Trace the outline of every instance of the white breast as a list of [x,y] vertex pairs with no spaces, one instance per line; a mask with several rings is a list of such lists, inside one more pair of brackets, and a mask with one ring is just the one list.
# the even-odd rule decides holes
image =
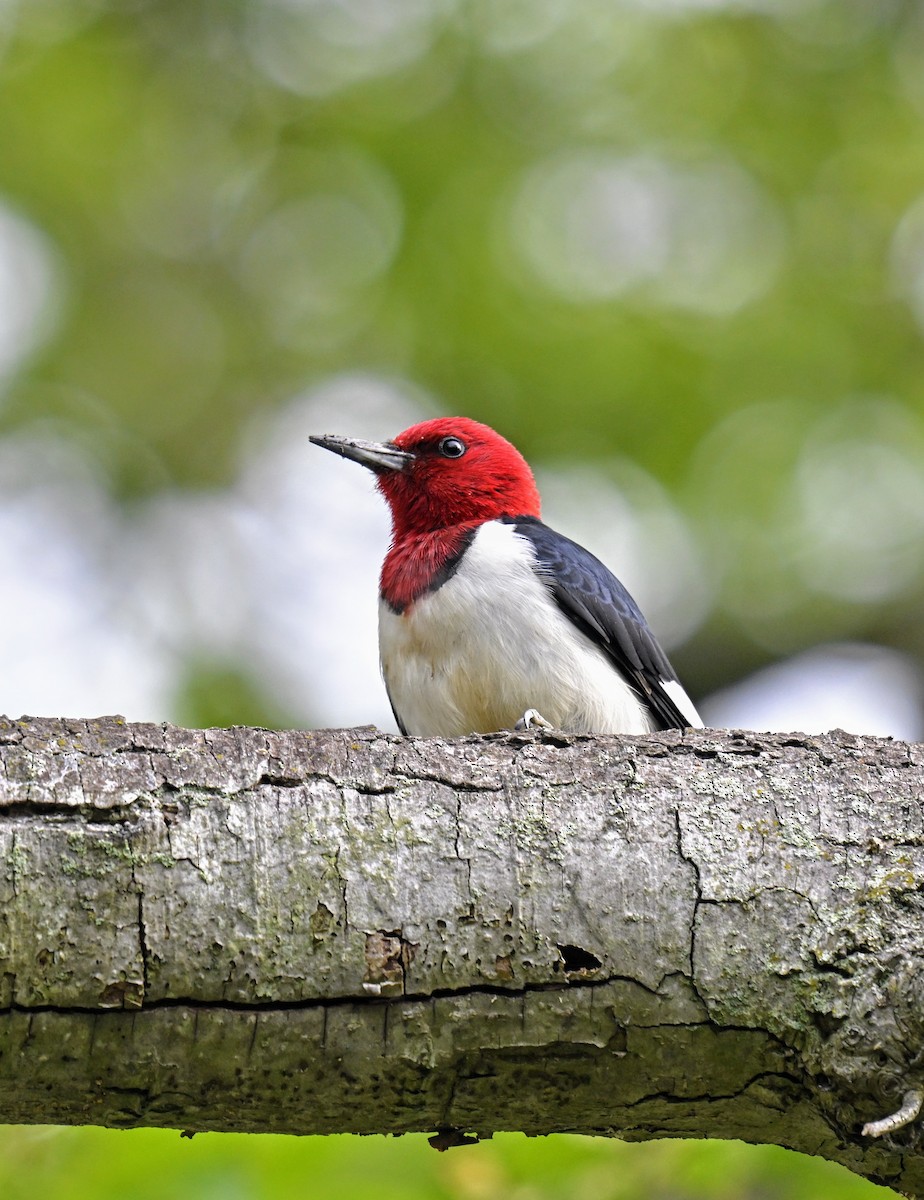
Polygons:
[[646,732],[656,727],[647,709],[608,658],[565,617],[536,573],[532,545],[509,525],[491,521],[480,528],[451,579],[399,615],[380,602],[379,630],[382,671],[394,707],[408,733],[426,736],[452,736],[511,728],[528,708],[535,708],[556,728],[578,732]]

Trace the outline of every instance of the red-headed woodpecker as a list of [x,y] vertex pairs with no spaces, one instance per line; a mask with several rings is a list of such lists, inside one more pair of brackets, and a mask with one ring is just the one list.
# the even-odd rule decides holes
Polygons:
[[395,718],[405,735],[456,736],[538,724],[581,733],[633,733],[703,724],[628,590],[594,555],[540,522],[540,497],[530,467],[514,447],[488,426],[466,418],[441,418],[414,425],[389,442],[376,443],[335,436],[311,437],[312,442],[372,469],[392,512],[392,542],[381,571],[379,637],[382,671]]

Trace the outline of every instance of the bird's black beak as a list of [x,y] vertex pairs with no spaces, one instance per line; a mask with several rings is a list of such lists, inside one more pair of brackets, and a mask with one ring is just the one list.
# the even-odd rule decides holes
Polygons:
[[311,435],[309,441],[343,457],[357,462],[377,473],[401,471],[413,461],[414,455],[399,449],[391,443],[380,443],[332,435]]

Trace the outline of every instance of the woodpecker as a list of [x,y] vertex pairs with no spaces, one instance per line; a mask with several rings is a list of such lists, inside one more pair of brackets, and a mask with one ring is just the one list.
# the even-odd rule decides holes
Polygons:
[[513,728],[548,727],[579,733],[637,733],[703,724],[635,601],[613,574],[589,551],[545,525],[540,518],[540,497],[531,469],[515,447],[489,427],[466,417],[427,420],[382,443],[329,435],[311,437],[311,442],[371,469],[392,513],[392,539],[380,576],[379,642],[382,673],[396,721],[403,734],[448,737]]

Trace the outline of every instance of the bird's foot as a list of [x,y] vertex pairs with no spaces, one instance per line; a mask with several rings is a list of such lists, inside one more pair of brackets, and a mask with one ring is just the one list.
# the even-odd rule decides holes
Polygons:
[[879,1120],[866,1123],[861,1130],[861,1136],[878,1137],[893,1132],[910,1124],[919,1116],[924,1105],[924,1093],[916,1089],[905,1091],[902,1107],[896,1112]]
[[515,731],[526,731],[538,729],[543,730],[551,730],[555,727],[548,721],[535,708],[530,708],[525,711],[523,715],[516,723],[514,727]]

